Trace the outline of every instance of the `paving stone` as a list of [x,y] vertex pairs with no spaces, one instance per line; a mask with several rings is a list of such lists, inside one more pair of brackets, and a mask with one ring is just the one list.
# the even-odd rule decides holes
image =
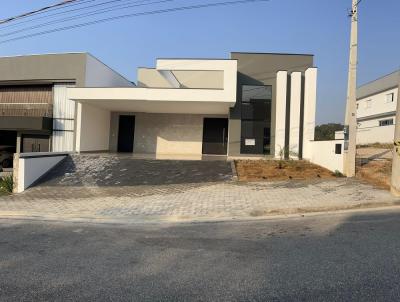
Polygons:
[[[144,217],[151,218],[163,217],[171,220],[204,218],[213,219],[250,217],[278,211],[303,208],[335,208],[355,206],[368,203],[384,203],[397,201],[388,192],[374,188],[356,180],[342,178],[328,181],[321,180],[309,182],[301,181],[273,182],[240,182],[232,180],[230,164],[225,162],[154,161],[104,156],[83,155],[70,158],[49,174],[39,185],[20,194],[0,197],[0,213],[8,213],[12,215],[19,215],[53,217],[64,217],[128,219],[139,220]],[[172,184],[166,184],[166,180],[172,180]],[[122,185],[116,185],[117,179]]]

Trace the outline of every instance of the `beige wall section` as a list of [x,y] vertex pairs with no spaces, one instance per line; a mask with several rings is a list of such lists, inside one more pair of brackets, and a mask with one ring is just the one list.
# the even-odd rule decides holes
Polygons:
[[164,77],[160,74],[158,70],[150,68],[138,68],[137,81],[138,87],[143,87],[164,88],[172,88],[172,87]]
[[0,58],[0,70],[7,70],[7,72],[0,72],[0,81],[46,81],[50,80],[55,81],[60,81],[71,80],[76,81],[77,86],[84,86],[85,82],[85,65],[87,54],[85,53],[66,53],[64,54],[55,54],[35,55],[8,57],[4,57]]
[[[214,70],[171,70],[172,73],[178,82],[180,83],[182,88],[224,89],[224,71]],[[174,88],[168,81],[157,69],[145,68],[138,68],[138,87],[161,88]]]
[[178,70],[174,70],[173,73],[178,81],[179,81],[183,88],[195,88],[218,89],[224,89],[224,71],[203,71],[199,70],[191,71]]
[[77,123],[77,127],[76,152],[103,151],[108,151],[109,149],[110,118],[110,112],[106,110],[95,107],[85,104],[78,104]]
[[141,154],[180,154],[197,155],[202,153],[203,115],[157,114],[153,114],[139,113],[135,115],[135,134],[134,153]]
[[110,151],[116,151],[118,138],[118,123],[119,115],[135,115],[134,149],[133,153],[138,154],[177,155],[202,155],[203,123],[205,117],[228,117],[221,115],[205,115],[183,114],[163,114],[141,113],[111,112],[111,118],[110,141]]

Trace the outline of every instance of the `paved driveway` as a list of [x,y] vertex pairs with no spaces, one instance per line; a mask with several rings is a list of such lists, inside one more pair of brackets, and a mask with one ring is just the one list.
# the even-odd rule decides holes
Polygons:
[[98,156],[74,156],[63,163],[43,180],[41,184],[22,193],[10,196],[0,197],[0,216],[21,216],[54,219],[73,219],[142,222],[244,219],[274,214],[287,214],[312,211],[321,211],[381,205],[390,205],[398,203],[387,191],[379,190],[355,180],[349,180],[344,178],[327,181],[302,182],[296,181],[270,183],[266,182],[245,183],[232,180],[231,164],[224,161],[206,161],[202,162],[184,161],[162,161],[134,160],[122,157]]

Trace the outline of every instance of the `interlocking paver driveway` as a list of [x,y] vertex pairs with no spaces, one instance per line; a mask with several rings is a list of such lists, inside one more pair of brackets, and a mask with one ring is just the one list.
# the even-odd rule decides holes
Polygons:
[[357,207],[361,205],[398,203],[398,200],[390,196],[389,192],[373,188],[356,180],[340,179],[325,181],[301,182],[297,181],[269,183],[265,182],[246,183],[233,181],[229,163],[221,161],[213,162],[149,161],[100,156],[75,156],[68,160],[46,177],[41,184],[20,194],[0,198],[0,215],[35,216],[65,219],[69,218],[127,220],[134,222],[153,221],[163,221],[246,218],[268,214],[291,213],[307,210],[322,210]]

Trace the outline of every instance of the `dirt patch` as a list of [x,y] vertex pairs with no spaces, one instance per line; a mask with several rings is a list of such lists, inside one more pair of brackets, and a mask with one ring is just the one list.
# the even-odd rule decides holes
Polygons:
[[358,178],[383,189],[390,190],[391,175],[392,167],[392,162],[389,160],[375,160],[368,163],[362,166],[357,168],[357,178]]
[[389,149],[389,150],[393,148],[393,144],[387,143],[384,144],[380,143],[373,143],[371,144],[365,144],[357,145],[357,148],[370,148],[385,149]]
[[324,168],[306,161],[302,161],[292,160],[288,161],[266,160],[237,160],[235,162],[237,174],[240,181],[258,181],[263,180],[274,181],[291,180],[289,179],[299,180],[322,179],[331,179],[336,177],[332,172]]

